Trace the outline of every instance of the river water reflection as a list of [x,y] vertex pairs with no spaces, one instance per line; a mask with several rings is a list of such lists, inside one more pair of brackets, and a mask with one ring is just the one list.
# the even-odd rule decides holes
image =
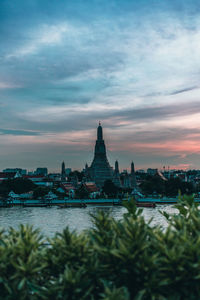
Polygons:
[[[101,209],[106,211],[110,210],[111,215],[116,219],[121,219],[126,210],[124,207],[118,206],[110,206],[112,207],[104,206],[87,206],[87,208],[74,208],[58,209],[57,207],[43,208],[36,207],[30,208],[15,207],[9,208],[0,208],[0,227],[6,230],[10,227],[17,228],[21,224],[31,224],[36,228],[40,228],[42,233],[46,236],[52,237],[56,232],[61,232],[67,225],[72,230],[76,230],[79,232],[92,226],[91,218],[89,213],[94,213]],[[156,225],[157,224],[163,226],[164,228],[168,225],[165,219],[160,213],[159,210],[168,212],[169,213],[177,213],[177,210],[171,205],[162,205],[155,208],[143,208],[143,214],[146,221],[147,221],[153,218],[152,225]]]

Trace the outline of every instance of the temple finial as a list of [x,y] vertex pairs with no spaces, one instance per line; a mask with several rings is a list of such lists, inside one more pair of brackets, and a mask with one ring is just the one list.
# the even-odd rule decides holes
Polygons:
[[99,125],[97,129],[97,140],[103,140],[103,131],[101,126],[101,122],[99,120]]

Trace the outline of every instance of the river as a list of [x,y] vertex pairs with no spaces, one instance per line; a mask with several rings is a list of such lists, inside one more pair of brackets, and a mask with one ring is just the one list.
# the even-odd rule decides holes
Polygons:
[[[116,219],[121,219],[126,211],[125,207],[117,206],[98,206],[89,205],[85,208],[73,208],[59,209],[55,206],[47,208],[34,207],[32,208],[15,207],[9,208],[0,208],[0,227],[6,230],[10,227],[17,229],[20,224],[31,224],[36,228],[40,228],[41,232],[46,236],[51,237],[57,232],[61,232],[67,225],[71,230],[75,230],[79,232],[85,229],[87,229],[93,225],[91,221],[90,213],[96,213],[100,208],[106,211],[110,210],[111,215]],[[159,205],[155,208],[143,208],[143,215],[146,221],[149,221],[153,217],[152,225],[160,225],[164,228],[168,225],[165,219],[159,211],[165,211],[169,213],[177,213],[177,210],[171,205]]]

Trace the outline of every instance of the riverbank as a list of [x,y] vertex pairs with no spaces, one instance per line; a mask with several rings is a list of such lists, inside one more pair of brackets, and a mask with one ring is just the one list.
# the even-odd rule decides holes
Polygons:
[[83,205],[81,204],[92,205],[122,205],[122,201],[119,199],[107,199],[103,198],[101,199],[5,199],[0,201],[0,205],[1,207],[20,206],[33,206],[38,207],[51,206],[70,205]]

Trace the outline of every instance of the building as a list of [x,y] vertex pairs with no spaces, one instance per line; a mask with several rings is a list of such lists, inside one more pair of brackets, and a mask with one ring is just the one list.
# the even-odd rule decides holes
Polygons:
[[136,180],[135,169],[133,161],[131,164],[130,182],[130,187],[132,188],[136,188],[137,186]]
[[98,188],[94,182],[89,182],[85,183],[82,185],[87,193],[89,194],[89,198],[92,198],[93,199],[100,195],[99,189]]
[[69,175],[72,171],[72,169],[70,168],[66,168],[65,171],[66,176],[70,176]]
[[125,170],[120,174],[121,184],[123,188],[128,188],[132,189],[137,188],[137,184],[135,172],[134,164],[132,161],[131,166],[131,170],[130,174]]
[[51,173],[49,174],[48,175],[48,179],[54,182],[61,182],[61,174],[59,173]]
[[158,169],[156,169],[148,168],[147,170],[147,174],[151,176],[153,176],[157,174],[158,173]]
[[53,182],[49,180],[48,181],[44,175],[24,175],[23,178],[31,180],[33,183],[39,186],[51,187],[53,186]]
[[87,175],[90,179],[91,181],[95,182],[98,187],[102,187],[103,186],[105,181],[108,180],[112,180],[113,178],[113,170],[111,166],[109,164],[106,153],[106,147],[103,138],[103,131],[100,121],[97,130],[97,138],[95,148],[94,158],[90,167],[87,168]]
[[70,198],[74,198],[75,194],[75,190],[76,190],[75,186],[70,182],[66,182],[61,184],[59,189],[57,190],[61,192],[63,191],[66,195],[67,196]]
[[136,173],[145,174],[145,170],[141,169],[140,169],[136,171],[138,172]]
[[8,173],[2,172],[0,172],[0,182],[5,181],[3,180],[14,179],[14,177],[16,173],[15,172],[11,173],[13,172],[6,172]]
[[65,164],[63,160],[61,168],[61,179],[62,181],[66,181],[66,173]]
[[3,173],[18,173],[22,175],[26,175],[27,174],[27,170],[26,169],[16,168],[7,168],[3,170]]
[[48,172],[48,169],[43,167],[44,168],[39,167],[41,168],[37,168],[35,172],[36,175],[42,175],[47,176]]
[[113,180],[112,180],[115,185],[119,187],[121,187],[121,183],[119,170],[119,166],[118,161],[115,161],[115,168],[113,176]]

